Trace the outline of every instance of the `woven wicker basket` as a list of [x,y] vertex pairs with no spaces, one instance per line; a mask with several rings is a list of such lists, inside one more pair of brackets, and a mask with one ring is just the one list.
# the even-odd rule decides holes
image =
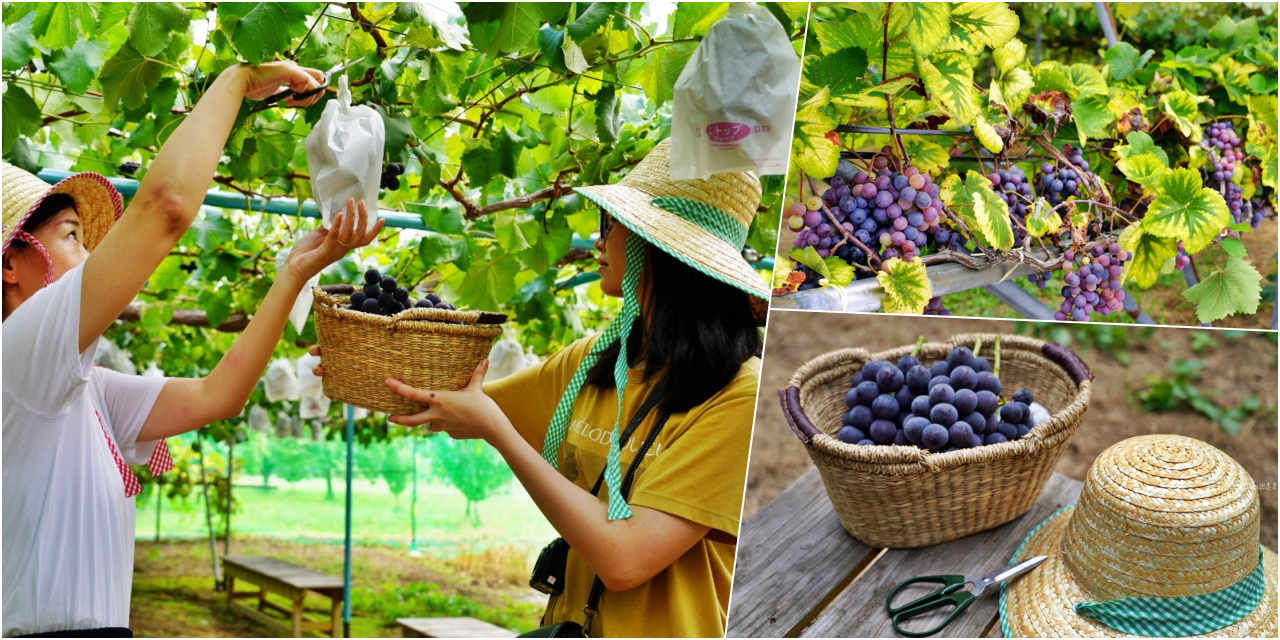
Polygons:
[[[869,360],[895,361],[913,352],[913,345],[872,354],[862,349],[845,349],[827,353],[800,367],[780,394],[789,425],[801,439],[820,472],[828,494],[845,529],[868,546],[883,548],[917,548],[953,540],[1006,523],[1029,510],[1046,484],[1064,447],[1083,419],[1090,397],[1092,375],[1077,355],[1059,345],[1019,336],[1001,335],[1000,375],[1006,399],[1016,389],[1028,388],[1053,417],[1037,424],[1026,436],[1015,441],[941,453],[900,446],[861,446],[843,443],[833,436],[841,426],[851,377]],[[925,343],[917,357],[925,363],[943,359],[956,346],[974,347],[977,339],[982,339],[982,353],[990,361],[995,334],[955,336],[950,343]]]
[[[401,415],[417,413],[425,409],[425,404],[412,401],[391,391],[385,384],[386,378],[395,378],[413,387],[436,390],[459,390],[466,386],[476,366],[488,355],[493,342],[504,330],[497,324],[505,320],[505,315],[485,312],[411,308],[389,317],[348,310],[349,295],[334,292],[335,287],[315,287],[314,292],[315,326],[321,350],[321,364],[324,368],[323,387],[325,395],[334,400],[373,411]],[[459,323],[427,322],[422,320],[449,321]]]

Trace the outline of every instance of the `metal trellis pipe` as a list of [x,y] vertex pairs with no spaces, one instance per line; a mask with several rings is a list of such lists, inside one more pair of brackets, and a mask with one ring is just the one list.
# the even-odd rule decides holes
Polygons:
[[343,624],[343,637],[350,638],[351,600],[351,590],[352,514],[354,420],[354,407],[347,404],[345,429],[346,441],[345,512],[344,547]]

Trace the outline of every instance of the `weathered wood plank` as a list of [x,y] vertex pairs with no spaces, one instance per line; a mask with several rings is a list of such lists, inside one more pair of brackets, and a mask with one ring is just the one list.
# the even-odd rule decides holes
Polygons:
[[726,637],[783,637],[791,635],[808,621],[834,593],[851,579],[855,571],[878,552],[856,540],[843,529],[829,499],[816,468],[812,468],[780,495],[746,521],[741,528]]
[[405,637],[448,638],[480,638],[515,637],[517,633],[489,623],[469,617],[443,617],[439,618],[401,618],[397,620]]
[[233,612],[242,614],[276,632],[286,637],[290,636],[292,629],[288,620],[282,620],[237,601],[233,601],[230,606]]
[[248,573],[257,573],[284,583],[298,589],[308,589],[319,592],[336,589],[341,590],[344,584],[340,577],[329,575],[267,556],[223,556],[224,567],[234,566]]
[[[1081,482],[1054,473],[1036,503],[1028,513],[1002,526],[948,543],[912,550],[888,550],[861,576],[832,602],[801,635],[807,637],[898,637],[885,611],[885,599],[896,585],[912,577],[945,574],[982,575],[1007,563],[1014,550],[1030,530],[1050,515],[1068,504],[1076,501],[1083,486]],[[989,588],[947,627],[933,637],[981,637],[998,618],[998,588]],[[903,627],[913,631],[927,630],[941,622],[949,611],[949,607],[944,611],[912,620]],[[929,590],[922,586],[919,590],[900,593],[896,605],[925,594]]]

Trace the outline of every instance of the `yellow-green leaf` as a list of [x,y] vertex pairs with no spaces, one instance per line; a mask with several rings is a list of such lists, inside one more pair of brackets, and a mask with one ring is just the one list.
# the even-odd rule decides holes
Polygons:
[[1199,172],[1179,167],[1162,174],[1156,182],[1157,195],[1151,203],[1142,224],[1143,230],[1160,237],[1177,239],[1183,241],[1185,250],[1192,255],[1210,244],[1220,231],[1231,222],[1231,214],[1222,196],[1212,189],[1203,187]]
[[1073,100],[1080,95],[1080,91],[1074,84],[1069,75],[1068,69],[1060,63],[1050,60],[1045,60],[1031,69],[1031,73],[1034,84],[1034,90],[1038,93],[1050,90],[1060,91]]
[[956,123],[962,125],[971,125],[978,111],[974,108],[973,81],[973,70],[967,55],[957,52],[940,52],[928,59],[921,57],[917,57],[917,65],[926,88],[932,96],[950,110]]
[[1150,193],[1155,192],[1157,182],[1162,174],[1168,170],[1164,163],[1153,153],[1148,152],[1140,155],[1123,157],[1117,162],[1117,166],[1129,181],[1142,185]]
[[928,139],[930,136],[903,136],[903,143],[914,167],[925,173],[936,176],[942,170],[949,166],[950,160],[950,155],[945,147]]
[[1237,313],[1252,314],[1256,312],[1260,300],[1261,288],[1261,276],[1251,264],[1239,257],[1230,257],[1221,271],[1217,271],[1183,293],[1184,298],[1196,304],[1197,318],[1204,324]]
[[1002,46],[1017,35],[1019,27],[1019,18],[1005,3],[995,2],[966,2],[953,5],[951,13],[952,22],[964,28],[974,40],[994,49]]
[[925,266],[920,258],[916,257],[909,262],[896,258],[889,259],[881,265],[881,270],[877,275],[877,282],[886,294],[882,302],[883,310],[888,313],[922,314],[932,294]]
[[1129,144],[1117,147],[1114,150],[1119,157],[1124,158],[1149,153],[1153,154],[1160,160],[1161,164],[1167,167],[1169,160],[1166,152],[1155,144],[1150,135],[1141,131],[1134,131],[1127,134],[1126,138]]
[[1142,230],[1139,225],[1131,225],[1120,235],[1119,244],[1133,256],[1126,266],[1124,280],[1126,284],[1132,283],[1141,288],[1150,287],[1157,281],[1166,262],[1177,255],[1177,240],[1155,236]]
[[1124,80],[1133,74],[1141,70],[1153,55],[1154,51],[1149,49],[1140,55],[1135,47],[1126,42],[1120,42],[1105,53],[1104,58],[1108,62],[1110,76],[1116,80]]
[[1050,234],[1057,234],[1062,224],[1062,218],[1044,198],[1038,198],[1034,204],[1032,213],[1026,217],[1026,227],[1029,235],[1038,238]]
[[1012,39],[1000,47],[993,50],[993,58],[999,73],[1004,74],[1021,64],[1025,57],[1026,51],[1026,47],[1020,40]]
[[1002,74],[998,81],[993,80],[990,87],[989,100],[1007,106],[1011,113],[1016,113],[1019,107],[1026,101],[1035,85],[1030,73],[1024,69],[1014,68]]
[[1073,85],[1078,89],[1081,96],[1097,93],[1107,93],[1107,86],[1099,71],[1087,64],[1077,63],[1067,68],[1068,76],[1071,80]]
[[1230,57],[1223,57],[1212,67],[1216,74],[1221,85],[1225,88],[1230,99],[1243,106],[1248,106],[1248,99],[1250,92],[1250,75],[1259,70],[1256,65],[1249,63],[1242,64]]
[[1195,96],[1183,90],[1166,93],[1161,97],[1160,104],[1161,108],[1174,122],[1180,132],[1194,143],[1200,142],[1202,135],[1201,127],[1194,122],[1199,112],[1198,105],[1207,100],[1208,96]]
[[834,173],[839,159],[840,148],[831,142],[825,135],[836,127],[836,121],[825,114],[825,109],[830,103],[831,98],[829,89],[824,88],[797,110],[792,147],[792,161],[796,168],[811,176],[829,176]]
[[1009,216],[1007,203],[991,189],[990,181],[978,171],[972,170],[967,173],[965,183],[957,189],[956,200],[957,204],[971,204],[971,217],[965,216],[967,225],[970,219],[976,223],[976,228],[971,224],[971,230],[981,235],[985,245],[993,249],[1008,250],[1013,246],[1014,236]]
[[1104,92],[1085,94],[1072,103],[1072,117],[1077,126],[1082,146],[1089,139],[1109,138],[1108,126],[1112,124],[1115,119],[1108,107],[1109,97]]
[[993,127],[979,113],[973,125],[973,130],[980,143],[989,151],[993,153],[998,153],[1004,149],[1003,141]]
[[906,31],[906,39],[920,56],[929,57],[949,34],[950,30],[949,20],[951,13],[950,4],[943,2],[900,3],[903,7],[908,8],[911,12]]

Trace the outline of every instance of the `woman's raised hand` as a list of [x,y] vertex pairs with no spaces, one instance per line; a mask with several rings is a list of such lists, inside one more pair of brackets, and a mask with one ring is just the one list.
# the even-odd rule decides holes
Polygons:
[[364,202],[360,202],[358,208],[353,198],[347,200],[346,211],[336,215],[329,230],[319,226],[305,236],[293,247],[286,261],[286,267],[299,285],[305,283],[326,267],[340,259],[350,250],[368,245],[377,236],[386,221],[381,219],[366,231],[360,231],[366,228],[368,215]]
[[430,423],[429,428],[432,432],[445,432],[455,439],[490,439],[497,434],[504,424],[509,424],[498,405],[483,392],[482,384],[490,363],[486,358],[475,368],[468,386],[459,391],[434,391],[417,389],[392,378],[386,380],[387,386],[402,397],[428,404],[428,409],[413,415],[394,415],[387,418],[393,423],[408,426],[417,426]]
[[[263,100],[278,92],[283,84],[295,92],[303,92],[318,87],[323,80],[323,72],[316,69],[302,67],[291,61],[277,61],[255,66],[245,64],[239,65],[245,80],[244,88],[246,97],[255,100]],[[306,107],[312,105],[323,97],[323,92],[301,101],[290,98],[284,103],[291,107]]]

